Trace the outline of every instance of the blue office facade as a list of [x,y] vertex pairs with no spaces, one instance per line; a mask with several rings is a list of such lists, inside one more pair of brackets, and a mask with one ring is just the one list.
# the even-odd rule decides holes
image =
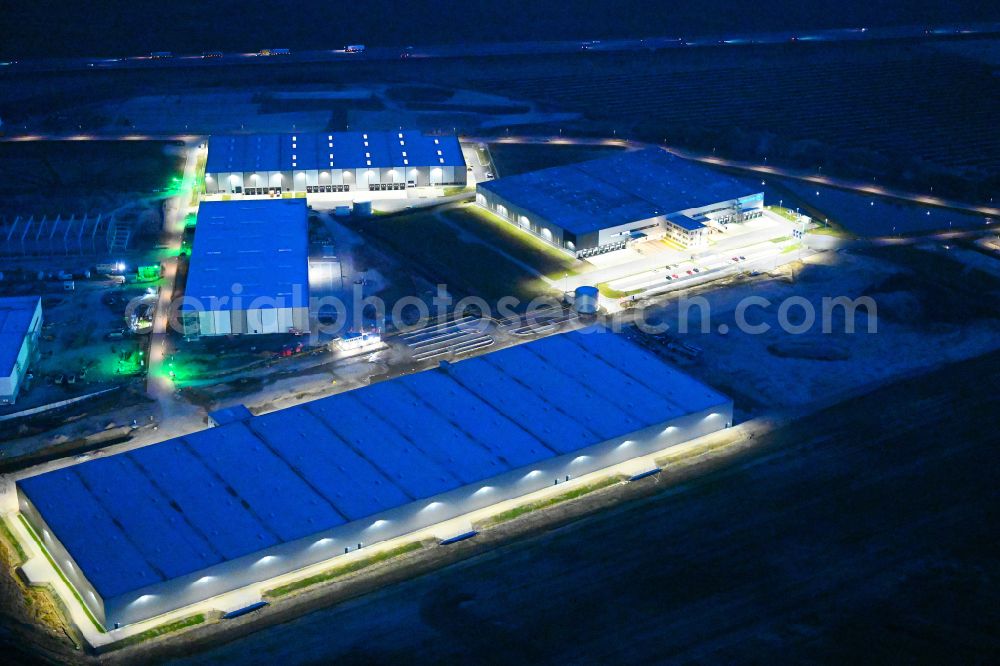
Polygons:
[[20,509],[94,613],[107,625],[143,620],[395,537],[724,428],[732,422],[732,402],[618,335],[597,329],[560,335],[260,416],[228,420],[222,425],[139,449],[17,481]]
[[212,136],[209,141],[205,178],[206,194],[269,195],[291,192],[310,194],[356,192],[372,193],[428,186],[465,185],[467,168],[457,137],[430,135],[412,130],[394,131],[297,133]]

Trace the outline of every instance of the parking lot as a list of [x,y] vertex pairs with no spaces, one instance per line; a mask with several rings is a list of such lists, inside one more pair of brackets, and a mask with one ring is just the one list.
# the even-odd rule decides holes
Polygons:
[[661,239],[654,239],[634,244],[626,249],[591,257],[587,261],[597,266],[595,270],[567,277],[566,288],[571,289],[584,285],[601,285],[604,295],[616,298],[635,295],[650,290],[657,290],[666,285],[692,284],[703,281],[713,274],[721,275],[739,271],[769,270],[793,257],[793,252],[799,244],[794,235],[798,225],[780,215],[767,211],[761,217],[739,224],[726,225],[725,230],[714,231],[706,248],[686,249]]

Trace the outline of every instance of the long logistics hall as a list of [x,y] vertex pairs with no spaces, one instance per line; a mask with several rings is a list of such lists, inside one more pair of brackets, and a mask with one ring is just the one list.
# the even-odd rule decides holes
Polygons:
[[308,231],[307,206],[304,199],[277,199],[273,200],[207,201],[200,204],[181,311],[181,319],[185,334],[207,336],[220,335],[286,333],[293,329],[304,332],[309,330]]
[[733,402],[617,334],[595,328],[551,337],[263,415],[219,419],[219,426],[131,451],[74,465],[17,481],[19,509],[93,613],[106,626],[143,620],[477,510],[585,475],[729,426],[732,419]]
[[682,247],[695,249],[705,247],[713,226],[759,216],[763,208],[763,195],[754,186],[656,148],[647,148],[571,165],[554,167],[477,184],[477,203],[505,220],[559,248],[582,258],[624,248],[632,241],[664,238]]
[[275,195],[285,192],[300,192],[306,194],[391,191],[417,187],[454,185],[463,187],[467,182],[467,170],[460,144],[455,136],[433,136],[412,130],[394,131],[230,135],[210,136],[205,173],[205,194],[254,195]]

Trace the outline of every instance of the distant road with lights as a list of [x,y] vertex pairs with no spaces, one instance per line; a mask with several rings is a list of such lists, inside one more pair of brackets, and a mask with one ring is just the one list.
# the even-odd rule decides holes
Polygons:
[[713,47],[742,47],[764,45],[939,39],[1000,34],[1000,23],[976,23],[966,25],[851,28],[796,32],[792,31],[691,37],[677,36],[630,39],[538,41],[486,43],[482,42],[416,47],[375,46],[358,52],[341,48],[292,51],[285,53],[286,49],[265,49],[252,53],[225,53],[207,50],[204,54],[173,54],[162,50],[154,57],[160,46],[150,44],[150,53],[123,57],[88,57],[14,60],[0,61],[0,72],[30,72],[146,68],[215,67],[257,63],[310,63],[442,58],[524,56],[549,55],[585,52],[603,53]]
[[[1000,217],[1000,207],[975,204],[897,189],[861,181],[831,177],[800,169],[773,166],[766,164],[719,158],[710,153],[697,152],[667,145],[658,145],[680,157],[721,167],[736,169],[765,176],[788,178],[855,192],[880,196],[917,204],[951,209],[993,217]],[[464,142],[592,146],[618,146],[631,149],[638,149],[657,144],[649,144],[615,137],[595,138],[578,138],[559,135],[513,136],[459,137]],[[89,133],[65,134],[36,134],[14,135],[0,137],[0,141],[13,142],[42,141],[176,141],[188,143],[198,140],[199,136],[190,134],[176,135]]]
[[[923,205],[928,205],[981,214],[985,216],[1000,216],[1000,207],[979,205],[966,202],[910,192],[860,181],[826,176],[800,169],[777,167],[765,164],[719,158],[710,153],[692,151],[667,145],[659,146],[680,157],[722,167],[737,169],[762,175],[794,179],[856,192],[881,196]],[[631,149],[639,149],[652,144],[614,138],[574,138],[559,135],[549,136],[463,137],[462,141],[473,141],[495,143],[608,146],[619,146]]]

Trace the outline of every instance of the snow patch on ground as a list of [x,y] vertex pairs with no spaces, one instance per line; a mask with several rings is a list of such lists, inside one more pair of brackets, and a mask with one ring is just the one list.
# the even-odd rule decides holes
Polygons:
[[[865,308],[859,308],[854,316],[855,333],[846,332],[843,314],[830,317],[832,333],[821,331],[821,298],[843,296],[855,298],[901,269],[881,260],[842,253],[826,253],[812,259],[806,266],[786,268],[769,280],[757,280],[701,293],[710,306],[710,325],[703,333],[700,307],[688,310],[688,333],[679,333],[680,309],[676,302],[656,312],[672,329],[667,333],[704,350],[696,361],[686,364],[685,370],[732,395],[743,410],[758,407],[794,407],[846,395],[902,375],[981,355],[1000,347],[1000,319],[981,319],[952,324],[911,322],[876,316],[877,330],[870,333]],[[783,299],[793,296],[805,297],[815,307],[818,322],[805,333],[793,336],[779,327],[778,310]],[[772,302],[770,307],[755,306],[748,308],[746,319],[753,324],[767,324],[770,330],[757,335],[739,331],[734,316],[739,302],[748,297],[762,297]],[[771,350],[787,351],[790,340],[797,348],[817,352],[801,356],[828,356],[845,360],[822,360],[775,354]],[[719,333],[720,324],[729,328],[726,334]],[[882,294],[873,296],[877,307]]]

